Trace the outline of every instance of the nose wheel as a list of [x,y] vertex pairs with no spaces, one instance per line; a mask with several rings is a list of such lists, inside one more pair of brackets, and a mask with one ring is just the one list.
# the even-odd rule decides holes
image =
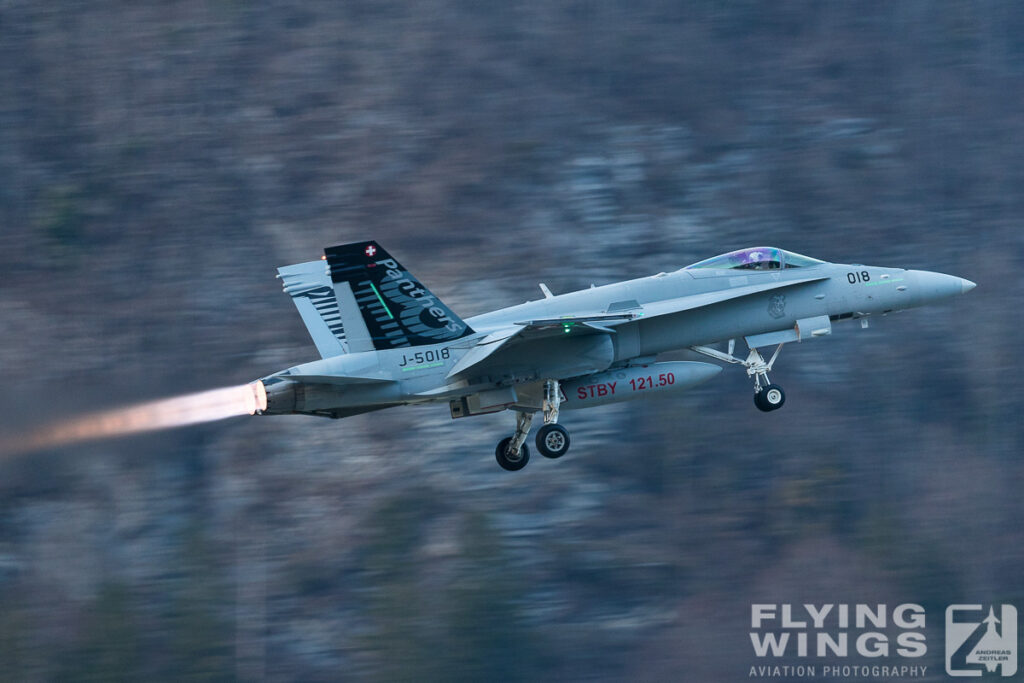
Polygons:
[[754,395],[754,403],[761,411],[768,412],[781,408],[785,402],[785,394],[781,387],[775,384],[769,384],[760,388]]
[[690,347],[693,351],[727,362],[745,366],[748,376],[753,379],[754,387],[754,402],[757,408],[765,412],[775,411],[785,404],[785,393],[779,385],[770,383],[768,375],[780,353],[783,344],[779,344],[769,360],[765,361],[757,348],[750,347],[747,358],[743,360],[732,355],[734,342],[730,341],[728,353],[724,353],[713,348],[701,346]]

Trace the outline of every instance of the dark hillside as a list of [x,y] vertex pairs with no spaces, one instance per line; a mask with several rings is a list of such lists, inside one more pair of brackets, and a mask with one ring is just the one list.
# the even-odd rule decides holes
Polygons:
[[943,671],[941,610],[956,601],[1024,603],[1019,355],[1024,164],[1024,7],[1012,3],[581,0],[562,2],[223,1],[56,3],[0,1],[0,370],[0,432],[90,409],[246,381],[315,356],[300,319],[275,279],[275,267],[318,257],[324,246],[372,237],[386,246],[455,310],[467,316],[539,296],[538,280],[559,292],[667,270],[734,248],[767,243],[826,259],[937,270],[971,278],[979,288],[956,303],[838,328],[832,338],[784,350],[776,375],[790,393],[786,410],[762,416],[751,405],[746,377],[734,369],[687,395],[572,414],[573,452],[560,462],[537,462],[516,476],[497,470],[491,453],[512,420],[504,414],[451,423],[444,408],[396,410],[334,422],[300,418],[245,419],[53,451],[0,463],[0,679],[540,680],[736,680],[755,663],[748,636],[751,602],[918,602],[929,607],[929,673]]

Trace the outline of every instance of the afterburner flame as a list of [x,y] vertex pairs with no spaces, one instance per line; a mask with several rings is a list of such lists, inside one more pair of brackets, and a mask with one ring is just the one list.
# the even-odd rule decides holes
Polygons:
[[257,381],[246,385],[223,388],[130,406],[123,408],[100,412],[49,425],[29,434],[6,441],[0,441],[0,454],[11,454],[61,446],[76,443],[215,421],[237,416],[251,415],[266,409],[266,391],[262,382]]

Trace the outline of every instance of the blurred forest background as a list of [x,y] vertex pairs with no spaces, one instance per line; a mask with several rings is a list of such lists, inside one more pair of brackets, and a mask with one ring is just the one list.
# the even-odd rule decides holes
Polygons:
[[325,245],[376,238],[463,317],[539,297],[538,280],[559,292],[672,269],[736,247],[770,244],[829,260],[937,270],[973,279],[979,288],[956,302],[838,328],[832,338],[785,349],[773,377],[789,391],[785,410],[763,415],[753,407],[748,379],[735,368],[686,395],[564,415],[575,441],[569,457],[507,474],[493,462],[494,443],[513,429],[509,413],[452,423],[445,406],[396,410],[336,422],[311,418],[250,418],[38,453],[0,463],[0,677],[9,680],[736,680],[756,664],[748,636],[751,602],[919,602],[928,610],[928,678],[942,677],[942,609],[953,602],[1024,602],[1022,402],[1018,379],[1024,198],[1024,6],[1010,2],[800,2],[609,0],[522,3],[449,0],[0,2],[0,432],[130,401],[241,383],[316,356],[297,313],[274,276],[276,266],[317,258]]

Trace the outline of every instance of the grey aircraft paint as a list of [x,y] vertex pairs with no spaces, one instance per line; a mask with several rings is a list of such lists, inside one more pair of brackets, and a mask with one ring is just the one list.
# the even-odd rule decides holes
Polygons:
[[[512,409],[517,417],[516,433],[500,443],[495,456],[505,469],[520,469],[530,457],[525,442],[533,415],[541,411],[545,423],[536,436],[538,449],[547,457],[560,457],[568,447],[568,433],[557,421],[562,400],[565,408],[604,404],[639,397],[648,380],[657,384],[646,393],[682,390],[716,376],[721,366],[705,363],[657,363],[658,353],[688,348],[721,361],[743,365],[754,382],[756,407],[768,411],[781,407],[786,395],[767,378],[782,344],[831,334],[832,323],[925,305],[966,293],[976,285],[960,277],[925,271],[829,263],[768,246],[734,251],[675,271],[554,296],[542,285],[545,298],[462,320],[375,242],[360,242],[326,249],[326,259],[278,269],[286,291],[292,296],[322,358],[262,378],[267,400],[261,414],[304,414],[338,418],[404,404],[449,402],[453,418]],[[633,380],[633,390],[583,398],[583,388]],[[738,339],[749,348],[745,359],[732,354]],[[770,361],[765,361],[758,348],[776,347]],[[727,342],[727,352],[710,346]]]

